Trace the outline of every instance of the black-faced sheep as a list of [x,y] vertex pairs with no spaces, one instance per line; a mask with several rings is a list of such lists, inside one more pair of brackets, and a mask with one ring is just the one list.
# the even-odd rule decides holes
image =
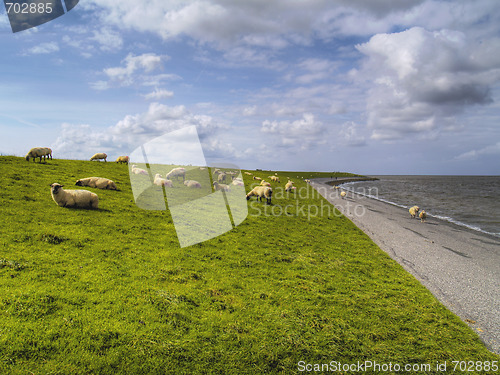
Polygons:
[[98,197],[96,194],[86,190],[64,190],[62,187],[64,186],[57,183],[54,183],[50,185],[51,187],[51,195],[53,199],[59,206],[64,207],[92,208],[97,209],[98,207]]
[[129,157],[130,156],[119,156],[116,160],[117,163],[124,163],[128,164],[130,160]]
[[80,186],[85,186],[102,189],[113,190],[117,190],[117,188],[115,182],[111,180],[105,178],[97,177],[90,177],[88,178],[78,179],[75,185]]
[[273,192],[271,187],[266,186],[258,186],[254,188],[246,195],[246,199],[249,200],[253,196],[257,196],[257,200],[262,201],[260,200],[264,197],[266,198],[266,202],[267,204],[271,204],[272,192]]
[[26,154],[25,158],[28,162],[30,158],[32,158],[34,162],[36,158],[40,158],[40,164],[43,156],[44,160],[46,156],[50,157],[52,160],[52,151],[50,148],[40,147],[36,147],[31,149],[30,149],[28,153]]
[[90,161],[97,160],[104,160],[106,163],[107,155],[106,153],[95,153],[90,159]]
[[293,185],[293,181],[289,180],[285,186],[285,191],[287,192],[291,191],[294,187]]

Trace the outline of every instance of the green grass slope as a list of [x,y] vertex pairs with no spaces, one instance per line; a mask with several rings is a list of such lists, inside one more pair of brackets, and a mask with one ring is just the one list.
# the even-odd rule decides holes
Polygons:
[[[1,156],[0,161],[0,218],[0,374],[166,374],[218,374],[297,373],[297,362],[315,363],[371,361],[382,363],[432,363],[457,360],[494,361],[500,359],[485,348],[474,333],[347,219],[326,210],[329,205],[296,176],[308,178],[323,174],[288,172],[279,173],[283,187],[288,175],[297,182],[296,194],[276,194],[272,206],[250,201],[248,218],[239,226],[219,237],[190,247],[180,248],[169,211],[144,211],[134,204],[127,166],[114,163],[60,160],[55,159],[44,164],[28,162],[21,158]],[[107,177],[117,182],[119,192],[85,188],[99,194],[99,210],[70,209],[57,206],[51,198],[49,184],[58,182],[71,189],[77,179],[92,176]],[[307,218],[307,213],[319,205],[324,213]],[[247,192],[253,180],[246,174]],[[271,172],[253,172],[264,178]]]

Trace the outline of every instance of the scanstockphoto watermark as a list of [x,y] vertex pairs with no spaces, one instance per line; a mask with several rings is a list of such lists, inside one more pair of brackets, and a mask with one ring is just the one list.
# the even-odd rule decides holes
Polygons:
[[[346,199],[344,200],[343,204],[336,207],[321,198],[318,203],[305,203],[311,199],[320,198],[320,194],[316,190],[305,187],[299,188],[289,193],[282,187],[273,188],[273,197],[275,202],[279,202],[284,198],[295,197],[295,202],[284,205],[279,203],[270,205],[263,204],[258,201],[251,201],[248,213],[251,217],[263,216],[267,217],[272,216],[303,217],[309,220],[319,217],[339,217],[347,215],[361,217],[366,214],[366,207]],[[341,198],[339,190],[329,192],[329,198]]]

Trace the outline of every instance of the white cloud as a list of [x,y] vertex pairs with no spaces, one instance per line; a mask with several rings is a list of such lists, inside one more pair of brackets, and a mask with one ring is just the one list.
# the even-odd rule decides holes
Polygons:
[[495,144],[486,146],[482,148],[476,150],[472,150],[459,155],[454,159],[462,161],[471,160],[475,160],[481,157],[486,156],[499,155],[500,157],[500,141]]
[[351,121],[342,125],[342,127],[339,133],[339,136],[344,139],[345,143],[349,146],[357,147],[366,145],[366,141],[364,137],[358,134],[358,125]]
[[94,36],[90,39],[96,41],[100,44],[100,49],[103,51],[112,51],[121,49],[123,46],[123,39],[119,33],[110,29],[111,28],[103,27],[99,30],[94,30],[93,32]]
[[157,88],[152,92],[148,94],[144,95],[144,98],[148,100],[155,100],[168,99],[174,97],[174,92],[163,89],[159,89]]
[[24,53],[26,54],[47,54],[59,51],[59,47],[57,43],[55,42],[45,42],[47,43],[42,43],[29,49]]

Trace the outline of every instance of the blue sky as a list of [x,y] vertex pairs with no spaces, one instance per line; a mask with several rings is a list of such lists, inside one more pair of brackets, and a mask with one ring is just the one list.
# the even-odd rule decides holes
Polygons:
[[395,2],[391,0],[247,0],[149,1],[145,3],[129,0],[82,0],[70,13],[39,27],[12,34],[4,7],[0,6],[0,133],[0,153],[22,156],[33,146],[49,146],[59,158],[87,159],[96,152],[105,152],[113,159],[162,134],[196,124],[208,162],[230,162],[248,169],[347,171],[365,174],[500,174],[500,7],[496,0],[460,1],[412,0]]

